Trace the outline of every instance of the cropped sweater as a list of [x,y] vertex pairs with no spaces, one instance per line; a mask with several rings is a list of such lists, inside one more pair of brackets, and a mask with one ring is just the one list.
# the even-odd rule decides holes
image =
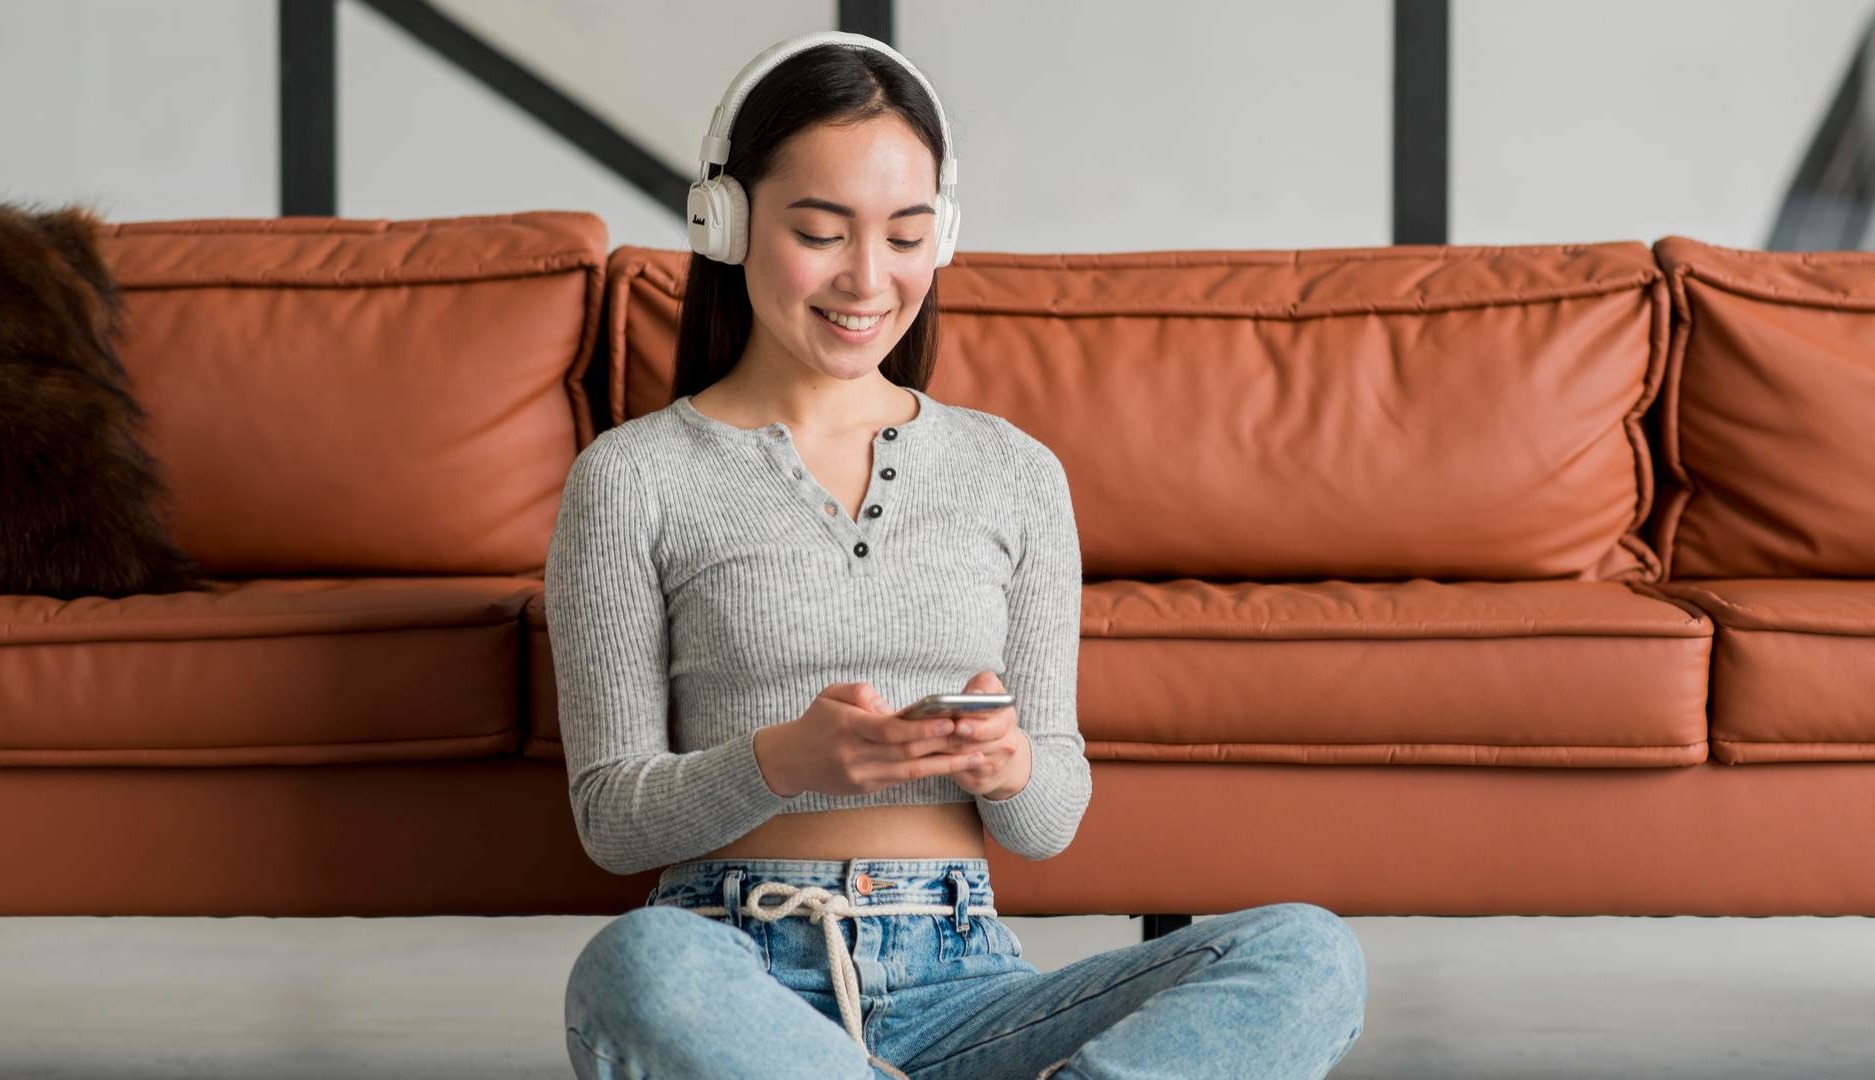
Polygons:
[[[869,484],[857,521],[807,470],[785,423],[742,429],[701,414],[687,397],[605,431],[576,456],[565,484],[545,571],[545,600],[571,804],[581,844],[599,866],[624,875],[699,857],[746,834],[775,815],[866,806],[974,801],[988,832],[1006,849],[1033,860],[1059,854],[1075,835],[1092,790],[1076,709],[1081,573],[1078,535],[1065,474],[1052,450],[1001,416],[943,403],[909,387],[921,406],[914,419],[874,433]],[[1001,801],[967,792],[948,775],[929,776],[866,794],[841,796],[810,790],[785,798],[767,786],[753,749],[757,729],[796,719],[829,684],[868,681],[894,710],[932,693],[955,693],[984,669],[994,670],[1014,697],[1019,725],[1032,746],[1032,775],[1020,791]]]

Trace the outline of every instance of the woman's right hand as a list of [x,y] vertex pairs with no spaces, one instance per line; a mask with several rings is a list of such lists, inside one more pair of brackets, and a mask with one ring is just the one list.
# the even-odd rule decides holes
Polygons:
[[811,702],[804,714],[791,723],[794,764],[787,778],[790,784],[836,796],[867,794],[914,780],[961,771],[981,762],[981,755],[970,751],[956,752],[951,735],[954,721],[948,717],[912,720],[897,716],[869,682],[832,684]]

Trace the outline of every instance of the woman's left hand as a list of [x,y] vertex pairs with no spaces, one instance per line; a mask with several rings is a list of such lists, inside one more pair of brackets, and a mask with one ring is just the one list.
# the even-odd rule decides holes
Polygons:
[[[955,728],[951,737],[955,752],[974,750],[985,755],[981,765],[949,774],[965,791],[994,799],[1008,798],[1021,790],[1028,781],[1032,766],[1032,746],[1019,724],[1016,706],[1012,705],[989,712],[954,715]],[[993,670],[984,670],[975,675],[965,684],[964,693],[1000,693],[1007,690]]]

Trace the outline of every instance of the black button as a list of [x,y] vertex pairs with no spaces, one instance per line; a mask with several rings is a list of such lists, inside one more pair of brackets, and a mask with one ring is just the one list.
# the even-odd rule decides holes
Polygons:
[[868,545],[863,542],[855,544],[853,551],[858,557],[865,557],[868,552]]
[[888,440],[894,440],[897,436],[897,429],[893,427],[886,427],[882,433],[883,437]]
[[877,518],[882,512],[882,506],[878,504],[874,504],[868,508],[866,512],[868,517]]
[[880,474],[881,478],[889,481],[895,479],[896,475],[896,470],[891,467],[886,467],[881,470]]

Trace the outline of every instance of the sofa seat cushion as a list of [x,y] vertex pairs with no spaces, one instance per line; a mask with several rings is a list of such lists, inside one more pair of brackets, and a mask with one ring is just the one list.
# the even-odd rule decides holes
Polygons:
[[1400,583],[1219,584],[1183,579],[1163,582],[1107,581],[1084,588],[1080,669],[1080,725],[1090,759],[1331,764],[1440,764],[1569,767],[1643,767],[1693,765],[1706,760],[1706,687],[1713,624],[1691,606],[1641,594],[1620,583],[1583,581],[1442,583],[1419,578]]
[[0,596],[0,766],[245,765],[427,760],[512,754],[519,737],[522,607],[542,586],[536,577],[215,580],[203,591],[64,601],[42,596]]
[[1875,761],[1875,644],[1875,581],[1842,579],[1737,579],[1665,582],[1655,587],[1703,608],[1717,625],[1712,678],[1712,742],[1714,759],[1727,764],[1806,761]]

